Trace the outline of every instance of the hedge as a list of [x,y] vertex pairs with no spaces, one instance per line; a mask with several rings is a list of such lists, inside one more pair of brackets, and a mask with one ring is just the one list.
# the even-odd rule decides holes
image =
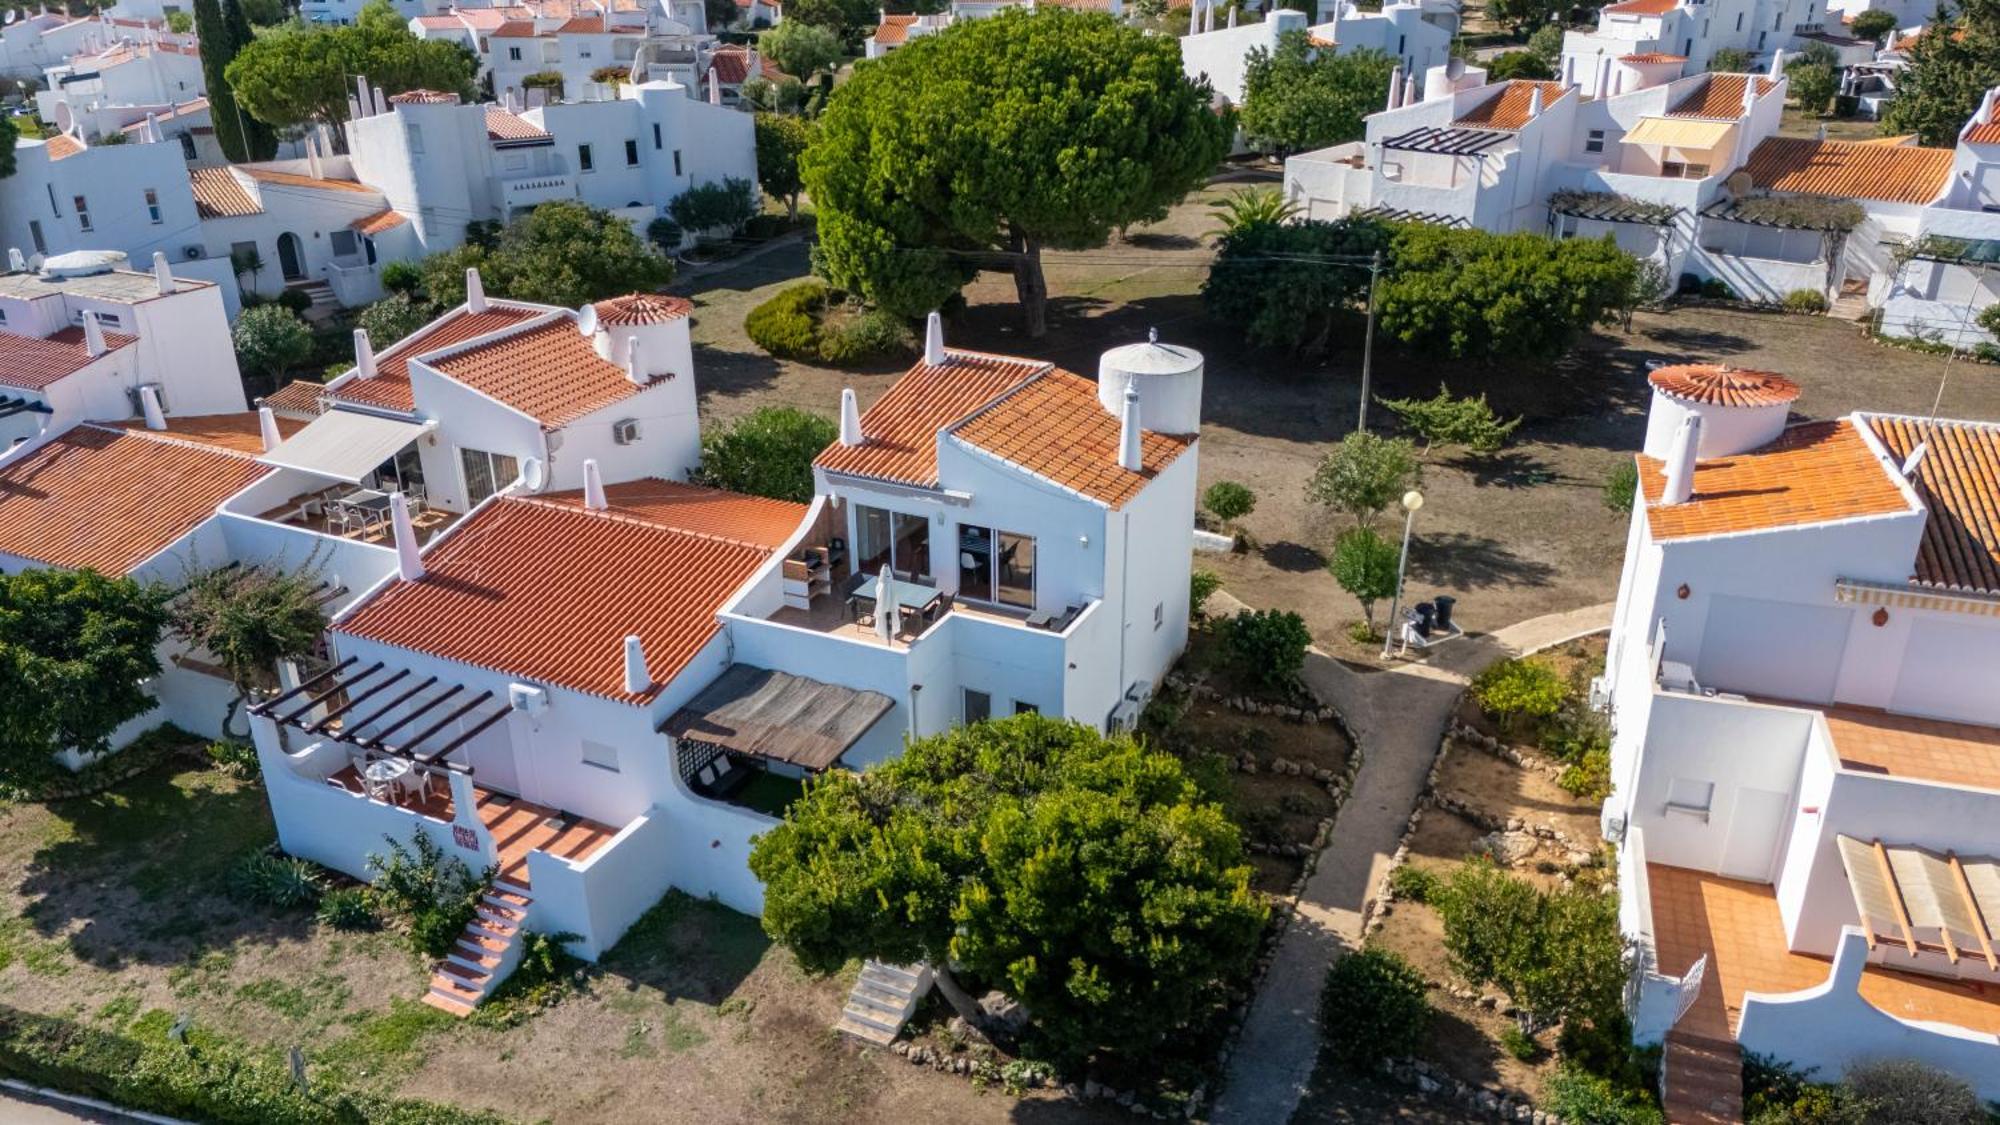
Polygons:
[[804,282],[787,287],[752,310],[745,319],[745,331],[752,341],[774,356],[835,366],[856,365],[906,352],[912,346],[909,331],[898,318],[880,310],[870,310],[829,323],[826,311],[843,299],[839,293],[818,282]]
[[136,1037],[94,1029],[67,1019],[38,1015],[0,1004],[0,1074],[35,1085],[101,1099],[127,1108],[227,1125],[499,1125],[503,1117],[419,1100],[395,1099],[341,1088],[335,1081],[308,1072],[308,1091],[295,1089],[284,1061],[272,1054],[260,1054],[213,1035],[191,1031],[183,1044],[167,1038],[162,1011],[140,1019]]

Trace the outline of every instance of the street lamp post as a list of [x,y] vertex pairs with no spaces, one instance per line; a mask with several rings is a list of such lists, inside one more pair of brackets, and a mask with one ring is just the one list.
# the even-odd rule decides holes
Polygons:
[[1397,576],[1392,598],[1384,644],[1381,656],[1385,660],[1391,657],[1397,629],[1397,621],[1414,516],[1424,503],[1424,496],[1418,491],[1413,489],[1402,495],[1401,504],[1406,513],[1405,525],[1399,556]]

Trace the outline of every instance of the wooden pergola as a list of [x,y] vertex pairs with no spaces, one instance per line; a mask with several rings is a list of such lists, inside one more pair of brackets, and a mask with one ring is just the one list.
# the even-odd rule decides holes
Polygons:
[[[1992,971],[2000,971],[2000,957],[1995,953],[1993,921],[2000,912],[2000,860],[1984,857],[1962,858],[1950,850],[1942,854],[1912,845],[1885,845],[1879,838],[1868,842],[1841,834],[1836,840],[1871,950],[1879,941],[1874,919],[1887,919],[1895,928],[1884,936],[1905,947],[1912,958],[1925,950],[1941,950],[1954,966],[1962,955],[1981,957]],[[1937,941],[1924,940],[1935,930]]]
[[[383,661],[375,661],[355,670],[359,658],[351,657],[279,695],[251,706],[250,712],[312,736],[343,743],[370,754],[405,759],[419,765],[445,768],[470,775],[472,767],[444,759],[508,716],[510,705],[489,689],[472,694],[461,684],[445,685],[442,690],[419,702],[418,697],[440,685],[434,674],[414,681],[409,669],[387,670]],[[491,702],[495,707],[457,733],[434,742],[450,727]],[[374,725],[407,705],[408,711],[378,729]],[[316,718],[309,717],[324,705],[328,709]]]

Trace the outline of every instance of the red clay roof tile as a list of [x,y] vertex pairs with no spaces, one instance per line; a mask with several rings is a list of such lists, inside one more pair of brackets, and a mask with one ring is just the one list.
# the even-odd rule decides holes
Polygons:
[[1796,382],[1776,373],[1738,369],[1725,364],[1687,364],[1662,367],[1652,372],[1648,379],[1652,386],[1671,397],[1701,403],[1745,407],[1772,406],[1794,402],[1800,397],[1801,389]]
[[1900,465],[1920,443],[1928,448],[1911,481],[1929,512],[1915,567],[1914,580],[1921,585],[2000,594],[2000,428],[1989,422],[1931,421],[1903,416],[1864,416],[1875,436]]
[[490,305],[485,312],[474,314],[462,308],[456,309],[386,349],[377,351],[377,376],[367,380],[355,379],[325,393],[342,401],[410,412],[414,407],[407,366],[410,356],[447,347],[493,332],[541,314],[542,310]]
[[[84,330],[79,326],[70,326],[45,338],[0,331],[0,385],[31,391],[40,391],[94,362],[86,347]],[[108,354],[135,343],[138,337],[107,331],[104,336]]]
[[937,433],[1052,365],[1039,361],[948,350],[944,364],[916,364],[861,416],[863,442],[856,446],[831,445],[815,459],[815,466],[830,472],[878,479],[927,488],[938,487]]
[[1637,459],[1648,524],[1656,540],[1696,537],[1810,524],[1910,511],[1909,502],[1851,422],[1843,420],[1793,426],[1773,443],[1750,453],[1701,461],[1696,468],[1692,499],[1670,507],[1656,505],[1664,489],[1663,462],[1641,455]]
[[628,380],[625,369],[600,357],[590,342],[579,334],[574,318],[560,317],[550,323],[516,332],[473,348],[430,360],[428,366],[537,420],[546,427],[556,428],[644,389]]
[[1758,189],[1923,204],[1936,198],[1951,175],[1954,149],[1910,146],[1888,146],[1773,136],[1759,143],[1745,166]]
[[1095,382],[1059,368],[1032,379],[951,430],[956,438],[1115,509],[1132,499],[1191,444],[1189,437],[1143,432],[1141,443],[1142,472],[1128,471],[1117,464],[1121,423],[1100,405]]

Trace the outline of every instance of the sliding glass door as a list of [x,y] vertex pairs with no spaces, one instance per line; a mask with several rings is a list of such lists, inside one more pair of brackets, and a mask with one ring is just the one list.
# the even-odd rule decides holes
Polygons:
[[900,576],[928,582],[932,577],[928,520],[922,516],[905,514],[857,504],[855,516],[856,559],[861,573],[876,575],[886,564]]
[[960,579],[958,597],[1027,609],[1035,608],[1035,539],[1030,536],[971,525],[960,525],[958,538]]

